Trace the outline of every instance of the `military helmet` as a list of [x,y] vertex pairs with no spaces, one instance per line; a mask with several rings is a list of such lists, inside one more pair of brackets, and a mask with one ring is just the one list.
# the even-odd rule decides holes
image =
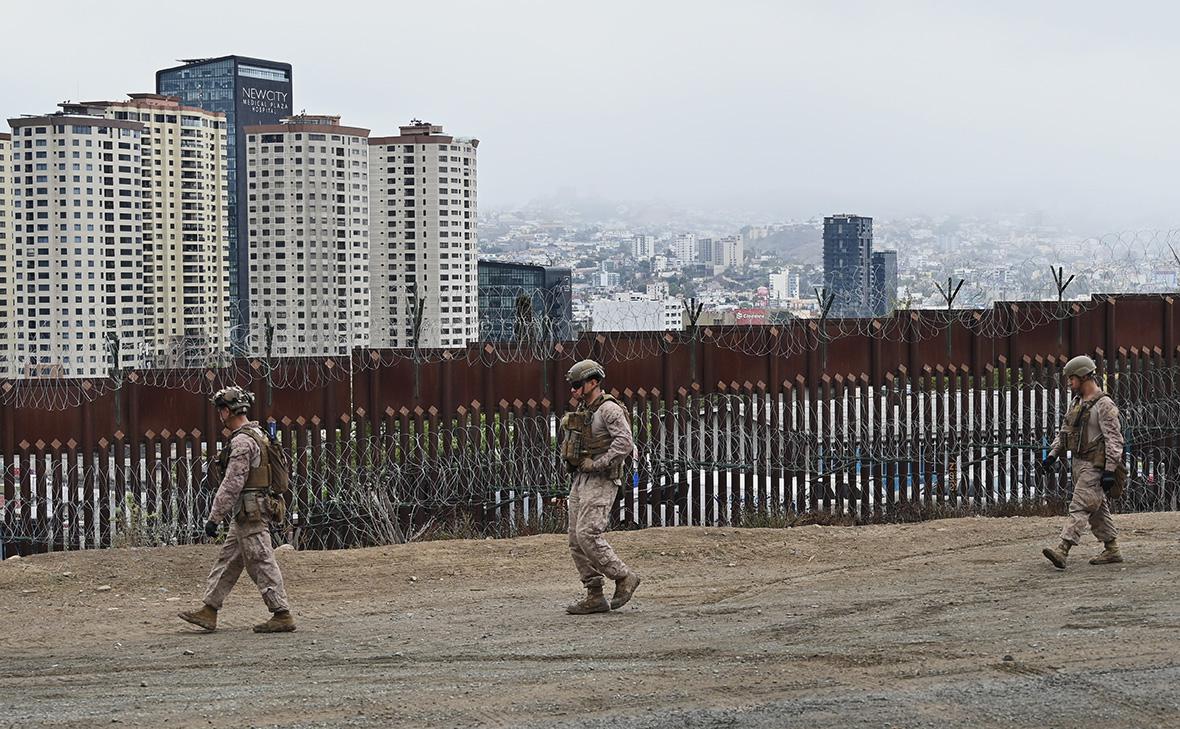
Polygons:
[[232,414],[236,415],[248,412],[255,399],[253,393],[237,386],[232,386],[221,389],[210,398],[216,408],[228,408]]
[[1074,376],[1084,379],[1094,374],[1097,368],[1095,362],[1089,356],[1081,355],[1069,360],[1064,367],[1063,373],[1066,378]]
[[573,383],[583,381],[592,378],[596,378],[600,380],[605,379],[605,372],[602,366],[596,361],[589,359],[585,359],[574,364],[569,370],[566,375],[567,382]]

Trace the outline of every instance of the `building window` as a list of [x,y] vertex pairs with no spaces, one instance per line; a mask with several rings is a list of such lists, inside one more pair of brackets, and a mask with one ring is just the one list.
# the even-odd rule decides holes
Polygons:
[[244,77],[281,81],[289,81],[288,73],[285,70],[276,68],[267,68],[244,64],[238,64],[238,75]]

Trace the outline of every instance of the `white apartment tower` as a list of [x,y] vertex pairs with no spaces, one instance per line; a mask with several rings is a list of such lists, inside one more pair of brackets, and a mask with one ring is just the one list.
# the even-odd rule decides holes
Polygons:
[[632,237],[630,248],[631,256],[638,260],[644,260],[651,259],[655,254],[656,241],[655,236],[649,235],[637,234]]
[[154,94],[131,94],[129,100],[62,104],[64,112],[137,122],[142,125],[143,315],[146,367],[184,367],[217,365],[225,356],[229,346],[228,221],[226,162],[226,124],[224,114],[181,105],[176,99]]
[[372,346],[378,348],[449,348],[462,347],[478,338],[478,324],[476,139],[457,138],[444,133],[442,127],[414,120],[409,126],[400,126],[398,136],[369,139],[372,315]]
[[247,209],[251,314],[247,348],[251,356],[284,357],[348,356],[353,348],[370,346],[369,199],[369,129],[341,126],[339,116],[303,115],[286,118],[280,124],[246,126]]
[[696,262],[698,253],[696,235],[691,233],[677,235],[673,241],[671,248],[672,255],[679,263],[687,265]]
[[13,242],[10,236],[9,214],[11,134],[0,133],[0,312],[4,312],[5,324],[0,332],[0,377],[15,378],[16,371],[12,348],[14,343],[12,320],[7,313],[14,311],[14,255]]
[[9,238],[12,245],[14,303],[7,309],[5,327],[12,331],[19,377],[106,377],[111,366],[142,367],[145,352],[143,287],[144,268],[141,139],[145,125],[135,121],[65,114],[12,118]]

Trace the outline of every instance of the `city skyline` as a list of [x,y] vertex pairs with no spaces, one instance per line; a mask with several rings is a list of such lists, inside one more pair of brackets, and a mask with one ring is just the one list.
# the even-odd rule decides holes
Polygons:
[[[1178,200],[1169,176],[1177,154],[1169,126],[1177,101],[1158,93],[1177,54],[1165,32],[1180,10],[1152,2],[1116,12],[1096,3],[994,4],[967,8],[914,3],[892,9],[861,2],[827,6],[744,2],[718,16],[702,3],[646,3],[638,7],[604,4],[589,12],[534,3],[460,4],[443,22],[423,8],[401,8],[393,25],[381,21],[392,10],[370,8],[367,22],[339,38],[303,23],[299,2],[280,15],[244,3],[231,18],[184,14],[185,36],[160,32],[181,21],[180,11],[130,1],[125,12],[100,15],[84,26],[52,23],[61,6],[18,6],[8,16],[28,31],[9,40],[11,56],[38,58],[50,26],[64,44],[96,34],[137,39],[94,65],[46,59],[34,65],[9,64],[0,86],[6,116],[41,112],[61,102],[152,90],[151,72],[182,58],[234,53],[290,61],[300,79],[295,109],[340,115],[371,128],[388,128],[411,117],[442,120],[457,130],[477,130],[485,140],[484,204],[510,208],[564,189],[622,201],[662,200],[708,208],[735,206],[787,218],[857,208],[883,215],[1040,211],[1099,230],[1148,225],[1167,228]],[[436,34],[396,32],[435,23],[450,51],[435,54]],[[398,73],[399,63],[430,57],[429,75]],[[384,52],[391,33],[398,38],[397,53]],[[686,153],[705,141],[708,154]]]
[[[49,116],[26,113],[8,117],[15,134],[0,149],[10,153],[13,177],[0,229],[22,234],[0,248],[0,295],[9,311],[27,317],[2,337],[0,353],[33,376],[96,375],[107,367],[192,366],[218,361],[233,350],[257,356],[341,356],[356,348],[458,348],[480,340],[485,299],[478,264],[538,264],[568,270],[571,327],[601,331],[678,330],[685,325],[686,302],[704,302],[709,323],[766,324],[798,317],[866,318],[936,301],[934,282],[971,279],[960,306],[981,305],[1013,294],[1038,296],[1045,281],[1040,261],[1078,263],[1084,268],[1075,290],[1107,286],[1149,289],[1177,280],[1158,240],[1094,271],[1068,247],[1073,231],[1040,210],[1013,225],[916,219],[880,211],[871,192],[854,205],[809,209],[800,217],[750,214],[756,195],[743,208],[727,209],[729,194],[757,181],[761,167],[733,168],[707,206],[684,219],[607,203],[599,193],[581,194],[572,184],[549,188],[534,205],[500,207],[490,218],[490,237],[479,237],[481,189],[477,193],[476,138],[450,134],[442,125],[413,118],[408,125],[350,118],[346,127],[331,102],[322,106],[314,89],[293,100],[292,78],[305,72],[297,56],[249,49],[243,53],[155,64],[155,92],[120,92],[82,98],[131,98],[127,101],[65,101]],[[678,150],[703,175],[740,148],[745,119],[714,123],[707,134]],[[528,310],[558,311],[550,286],[533,272],[528,291],[496,291],[498,305],[530,299]],[[875,175],[871,153],[840,173],[852,190]],[[575,162],[585,146],[601,139],[576,138],[547,155]],[[658,136],[631,157],[635,165],[657,160],[668,140]],[[113,126],[91,154],[90,119],[130,122]],[[626,124],[605,135],[621,149],[637,143]],[[873,250],[873,218],[886,221],[884,251]],[[552,130],[523,122],[533,148]],[[522,243],[548,257],[504,258]],[[628,193],[632,170],[618,167],[619,195]],[[765,162],[774,161],[780,145],[759,141]],[[823,215],[822,251],[815,250],[814,220]],[[327,67],[362,75],[370,69],[335,62]],[[519,143],[519,128],[491,146]],[[873,216],[827,215],[849,207]],[[685,189],[668,183],[660,193],[683,196]],[[87,305],[101,317],[92,324],[83,319]],[[456,130],[488,138],[482,130],[459,125]],[[87,208],[103,208],[105,225]],[[451,79],[436,79],[429,86],[449,87]],[[143,190],[127,187],[139,176]],[[532,327],[513,322],[513,333]]]

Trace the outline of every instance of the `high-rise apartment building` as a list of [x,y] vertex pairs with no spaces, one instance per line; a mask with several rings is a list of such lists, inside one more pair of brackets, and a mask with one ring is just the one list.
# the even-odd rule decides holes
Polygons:
[[655,236],[649,235],[637,234],[632,237],[630,244],[630,250],[631,256],[637,260],[644,260],[651,259],[655,254],[655,249],[656,241]]
[[139,122],[143,127],[140,142],[142,164],[143,280],[143,327],[146,367],[191,367],[216,365],[224,358],[229,348],[228,235],[226,162],[227,138],[225,115],[181,104],[174,98],[151,94],[131,94],[129,100],[68,103],[61,105],[65,113]]
[[715,242],[712,237],[703,237],[696,240],[697,250],[696,261],[703,266],[713,266]]
[[896,307],[898,294],[897,261],[897,251],[880,251],[872,253],[872,312],[874,316],[888,316]]
[[12,119],[10,222],[13,251],[15,300],[5,326],[12,330],[19,377],[95,377],[108,375],[110,367],[142,367],[145,361],[143,281],[144,265],[142,205],[143,179],[141,140],[145,128],[141,122],[80,115],[55,114]]
[[476,154],[478,140],[445,135],[441,126],[415,121],[399,128],[398,136],[370,138],[370,240],[372,303],[372,346],[382,348],[426,347],[461,347],[479,338],[478,316]]
[[246,168],[244,126],[276,123],[292,114],[292,68],[290,64],[232,55],[215,58],[186,60],[179,66],[157,71],[156,78],[156,93],[178,98],[183,104],[225,114],[227,138],[228,233],[230,293],[236,344],[244,343],[249,318],[248,245],[245,235],[247,211],[238,201],[245,198],[246,177],[238,172]]
[[828,294],[834,297],[829,315],[835,317],[866,317],[872,315],[871,297],[872,285],[871,257],[872,251],[872,218],[845,214],[825,217],[823,234],[824,248],[824,286]]
[[[0,312],[12,312],[15,301],[14,296],[14,252],[9,223],[11,155],[11,134],[0,133]],[[7,321],[0,331],[0,377],[14,377],[16,373],[12,347],[14,343],[13,334],[14,329],[13,322]]]
[[693,263],[697,260],[697,242],[695,234],[678,234],[673,241],[671,248],[671,252],[674,258],[680,263],[686,265]]
[[368,129],[341,126],[339,116],[297,115],[274,125],[246,126],[246,194],[244,201],[248,222],[250,299],[253,303],[247,350],[253,356],[284,357],[347,356],[353,348],[370,345],[370,299],[369,256],[370,196]]
[[742,265],[744,261],[744,239],[739,235],[730,235],[718,239],[714,247],[714,264],[724,268],[729,268]]
[[712,266],[715,273],[742,264],[744,260],[744,242],[740,234],[716,238],[697,238],[697,263],[706,266]]

